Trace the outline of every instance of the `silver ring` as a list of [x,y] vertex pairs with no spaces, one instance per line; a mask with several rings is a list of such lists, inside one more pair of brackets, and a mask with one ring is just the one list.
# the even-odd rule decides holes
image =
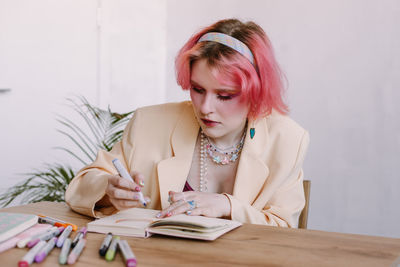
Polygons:
[[190,205],[190,210],[192,210],[196,208],[196,202],[193,200],[189,201],[186,202]]

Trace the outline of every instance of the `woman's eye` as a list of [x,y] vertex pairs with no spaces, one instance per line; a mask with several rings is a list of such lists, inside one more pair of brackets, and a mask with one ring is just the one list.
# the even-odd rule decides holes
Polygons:
[[192,87],[193,90],[198,93],[203,93],[204,90],[200,88],[194,87]]
[[229,100],[233,98],[233,96],[231,95],[218,95],[218,99],[219,99],[223,101]]

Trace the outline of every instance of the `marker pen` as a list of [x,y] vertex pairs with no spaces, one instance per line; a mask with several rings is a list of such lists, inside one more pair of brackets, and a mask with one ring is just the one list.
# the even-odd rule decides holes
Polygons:
[[49,218],[43,217],[39,217],[38,220],[39,223],[47,224],[51,224],[51,225],[59,227],[64,226],[65,226],[65,224],[61,223]]
[[108,261],[112,261],[114,259],[116,250],[117,248],[118,242],[120,239],[120,237],[118,236],[114,236],[110,245],[105,256],[105,259]]
[[104,257],[105,256],[108,249],[112,240],[112,233],[108,233],[105,237],[103,241],[99,250],[99,254]]
[[64,241],[59,257],[59,264],[66,264],[67,262],[68,255],[71,248],[71,240],[72,239],[68,238]]
[[33,239],[38,239],[36,238],[47,232],[51,230],[53,227],[49,229],[48,228],[43,230],[38,231],[38,233],[36,233],[28,237],[24,238],[17,242],[17,247],[20,248],[24,248],[27,244],[27,243]]
[[[37,224],[16,235],[0,243],[0,253],[12,248],[16,247],[18,242],[22,240],[27,239],[39,233],[44,232],[48,229],[51,228],[51,225]],[[1,229],[1,224],[0,227]]]
[[42,241],[40,240],[46,241],[52,238],[53,237],[58,236],[64,229],[64,227],[54,227],[49,231],[37,237],[35,238],[37,239],[32,239],[27,243],[27,247],[30,248],[32,247],[40,241]]
[[127,267],[136,267],[137,263],[136,257],[135,256],[126,240],[120,240],[118,243],[119,248],[122,253],[123,258]]
[[[112,162],[119,173],[121,177],[122,177],[131,181],[133,181],[132,177],[130,175],[126,169],[124,167],[120,161],[116,158],[112,161]],[[142,203],[145,208],[147,205],[147,204],[145,200],[142,192],[140,191],[136,193],[138,193],[140,202]]]
[[85,237],[87,231],[86,227],[82,227],[78,234],[75,237],[72,243],[71,244],[72,248],[76,246],[76,245],[79,241],[81,239]]
[[77,230],[77,226],[74,224],[70,223],[57,219],[48,216],[40,215],[41,214],[37,215],[41,218],[38,219],[41,219],[44,223],[48,223],[53,225],[56,226],[64,226],[65,228],[69,225],[73,226],[72,227],[72,230],[75,231]]
[[56,244],[58,248],[62,247],[63,244],[66,238],[68,238],[70,234],[72,231],[72,226],[69,225],[62,233],[59,237]]
[[75,247],[71,252],[68,257],[67,262],[69,264],[74,264],[80,255],[86,243],[86,239],[81,239]]
[[40,252],[36,254],[35,258],[35,262],[39,263],[42,262],[55,246],[57,238],[55,237],[53,237],[53,238],[49,240],[45,246],[40,250]]
[[46,241],[43,241],[43,240],[39,242],[31,249],[29,251],[18,263],[18,266],[21,267],[27,267],[31,264],[32,264],[37,253],[46,245]]

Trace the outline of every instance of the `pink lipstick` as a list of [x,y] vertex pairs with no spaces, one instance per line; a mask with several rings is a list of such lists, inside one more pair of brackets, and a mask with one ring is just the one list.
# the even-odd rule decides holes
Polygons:
[[213,127],[217,125],[218,123],[218,122],[210,120],[205,119],[201,119],[201,120],[204,124],[205,126],[209,127]]

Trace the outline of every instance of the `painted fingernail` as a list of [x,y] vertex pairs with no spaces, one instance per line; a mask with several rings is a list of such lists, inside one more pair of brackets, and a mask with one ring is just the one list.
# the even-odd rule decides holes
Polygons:
[[144,181],[142,180],[141,180],[139,182],[139,186],[140,184],[143,188],[144,185]]
[[168,217],[172,216],[172,214],[173,213],[169,212],[165,215]]
[[136,186],[135,189],[135,191],[140,192],[141,190],[142,189],[138,186]]
[[156,213],[156,217],[159,218],[161,216],[161,212],[160,211],[157,215]]
[[193,212],[189,210],[185,212],[187,213],[185,214],[189,215]]

